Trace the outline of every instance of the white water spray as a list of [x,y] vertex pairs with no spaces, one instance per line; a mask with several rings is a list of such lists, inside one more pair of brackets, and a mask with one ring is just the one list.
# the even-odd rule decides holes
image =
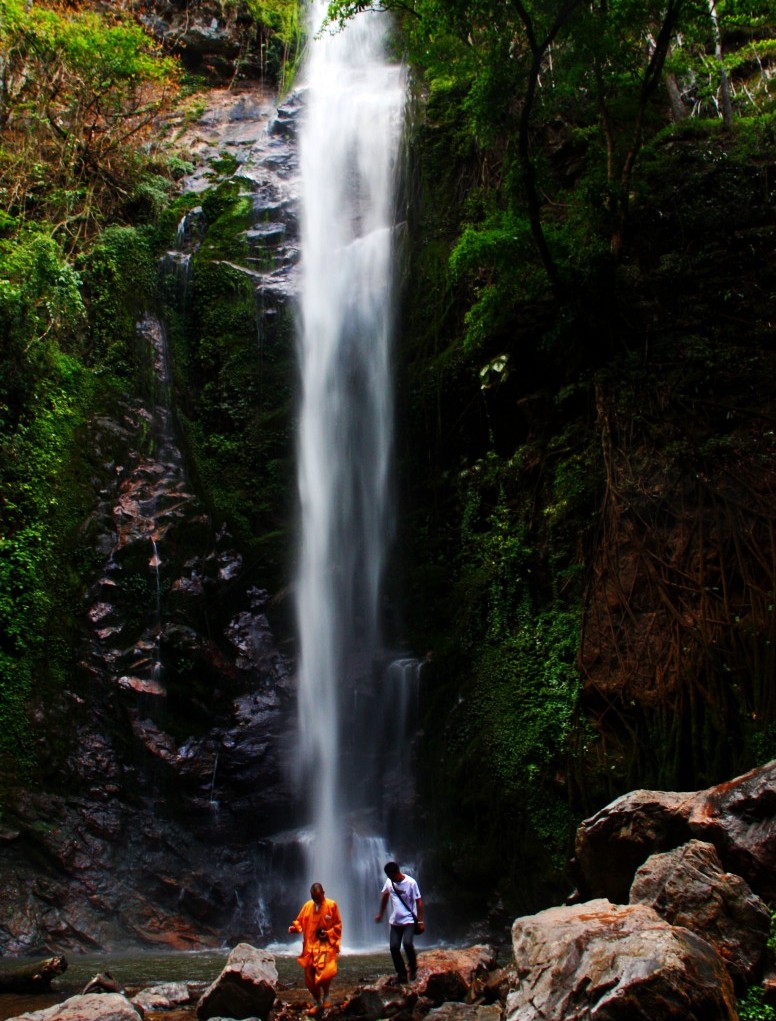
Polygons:
[[[378,608],[386,545],[389,539],[388,491],[392,428],[391,329],[394,191],[405,87],[403,70],[385,59],[387,19],[374,13],[355,18],[341,33],[325,33],[311,43],[305,116],[300,137],[302,196],[302,276],[299,337],[302,396],[298,444],[302,542],[297,587],[300,658],[299,718],[303,789],[309,800],[313,836],[309,844],[310,879],[320,881],[341,906],[346,944],[361,945],[378,937],[374,924],[367,935],[365,913],[375,911],[386,850],[382,839],[359,832],[356,813],[370,807],[362,803],[351,757],[344,765],[342,751],[353,743],[343,731],[343,711],[354,683],[371,675],[379,641]],[[316,0],[313,11],[314,32],[321,24],[327,3]],[[369,747],[370,732],[355,736],[362,747]],[[365,865],[365,845],[373,860]]]

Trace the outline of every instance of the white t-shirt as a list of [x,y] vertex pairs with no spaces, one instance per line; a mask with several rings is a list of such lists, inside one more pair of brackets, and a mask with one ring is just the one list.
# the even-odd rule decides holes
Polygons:
[[[404,874],[404,879],[395,884],[387,878],[380,895],[385,892],[390,893],[391,908],[389,923],[393,925],[404,925],[413,923],[412,911],[417,916],[416,902],[422,897],[417,882],[411,876]],[[398,890],[411,911],[402,902],[399,898],[394,887]]]

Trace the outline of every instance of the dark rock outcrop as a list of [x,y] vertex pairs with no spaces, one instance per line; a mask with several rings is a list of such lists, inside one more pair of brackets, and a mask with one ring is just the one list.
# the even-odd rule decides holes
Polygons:
[[[395,976],[383,976],[370,985],[356,988],[341,1009],[344,1016],[372,1021],[382,1017],[405,1016],[405,1012],[412,1012],[412,1017],[419,1018],[426,1015],[463,1021],[497,1021],[501,1015],[500,994],[505,973],[495,969],[495,954],[488,945],[476,945],[464,948],[422,951],[417,956],[418,968],[416,979],[412,983],[397,984]],[[505,986],[502,994],[505,1001],[507,990]]]
[[[136,357],[148,381],[146,396],[124,396],[111,413],[89,423],[88,441],[94,452],[94,505],[80,532],[92,554],[85,565],[84,652],[68,688],[34,708],[34,736],[42,773],[41,792],[5,783],[0,852],[4,909],[0,951],[7,954],[41,954],[48,948],[108,951],[129,943],[190,950],[255,938],[268,918],[260,897],[258,842],[293,825],[295,799],[287,760],[296,719],[291,668],[278,648],[270,593],[258,587],[227,527],[215,521],[190,479],[174,417],[171,359],[164,324],[150,312],[138,325]],[[220,153],[232,173],[239,166],[240,187],[256,193],[256,236],[249,239],[247,264],[239,269],[261,292],[261,308],[277,312],[290,298],[296,250],[290,134],[267,131],[276,109],[268,93],[218,91],[201,121],[187,127],[188,151],[197,168],[183,186],[197,191],[218,183],[210,161]],[[189,261],[207,229],[199,206],[180,223],[176,249],[160,268],[184,307]],[[296,107],[289,99],[283,121],[291,123]],[[196,4],[187,13],[195,21],[206,5]],[[262,233],[270,221],[284,228]]]
[[146,29],[179,57],[186,67],[215,81],[229,80],[240,74],[260,75],[262,64],[258,48],[254,51],[246,44],[256,29],[245,8],[238,4],[227,7],[204,0],[192,0],[183,5],[167,0],[153,0],[138,17]]

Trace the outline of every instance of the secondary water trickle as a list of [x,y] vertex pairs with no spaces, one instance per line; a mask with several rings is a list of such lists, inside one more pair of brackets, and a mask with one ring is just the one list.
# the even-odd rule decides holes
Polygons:
[[[374,763],[373,747],[381,721],[374,719],[359,735],[346,734],[355,689],[374,687],[380,651],[379,604],[386,549],[390,536],[390,468],[393,421],[391,363],[394,197],[405,88],[403,68],[386,60],[387,18],[373,13],[357,16],[342,32],[317,34],[310,47],[304,117],[299,140],[301,184],[301,288],[299,306],[299,357],[301,385],[298,443],[301,543],[297,583],[297,606],[300,647],[300,782],[309,802],[311,837],[307,843],[309,878],[321,881],[343,912],[345,941],[354,947],[382,938],[369,921],[376,907],[387,846],[373,831],[374,811],[363,781]],[[314,35],[322,23],[326,2],[315,2],[312,11]]]

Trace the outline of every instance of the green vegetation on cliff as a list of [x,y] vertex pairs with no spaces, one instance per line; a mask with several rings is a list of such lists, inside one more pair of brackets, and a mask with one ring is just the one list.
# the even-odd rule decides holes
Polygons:
[[172,350],[179,422],[190,465],[203,497],[218,522],[225,522],[252,564],[261,565],[263,584],[275,588],[287,580],[289,532],[294,476],[292,460],[291,409],[294,374],[294,314],[289,302],[273,306],[269,313],[258,306],[255,274],[246,236],[255,216],[250,194],[238,172],[210,188],[202,201],[202,243],[193,258],[186,302],[168,301],[166,313]]
[[[53,700],[71,684],[82,649],[81,606],[93,569],[86,523],[111,464],[99,463],[90,439],[94,417],[110,414],[125,395],[147,395],[153,385],[151,353],[138,335],[137,320],[159,303],[157,259],[175,225],[165,215],[185,166],[168,143],[180,93],[178,61],[125,11],[100,5],[0,0],[0,477],[0,755],[8,764],[1,783],[13,782],[19,768],[35,770],[35,739],[29,724],[31,706]],[[285,72],[299,42],[296,0],[266,0],[241,9],[248,18],[265,18],[251,38],[261,41],[266,78]],[[255,317],[246,329],[255,335]]]
[[[401,344],[400,453],[405,495],[401,571],[408,600],[408,627],[419,650],[432,652],[425,668],[424,815],[454,890],[491,886],[511,909],[528,909],[567,892],[563,870],[576,820],[632,786],[696,788],[724,779],[774,755],[773,652],[776,642],[774,546],[769,509],[774,495],[774,345],[768,324],[773,277],[773,11],[768,3],[553,3],[387,0],[399,18],[418,96],[410,130],[409,247]],[[334,20],[368,10],[367,0],[342,0],[329,6]]]

